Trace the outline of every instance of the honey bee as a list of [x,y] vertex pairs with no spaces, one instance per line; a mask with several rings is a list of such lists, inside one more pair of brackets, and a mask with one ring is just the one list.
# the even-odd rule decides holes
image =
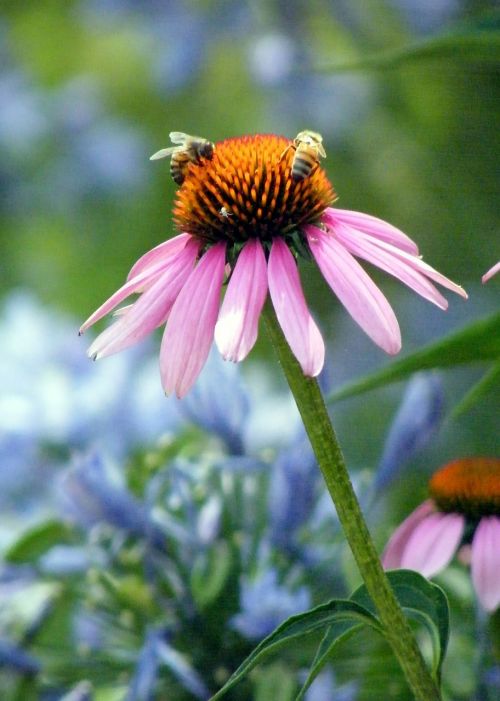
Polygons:
[[295,152],[292,163],[291,175],[295,181],[299,181],[309,176],[320,157],[326,157],[326,153],[322,143],[323,139],[321,134],[308,130],[304,130],[297,134],[293,141],[285,150],[281,155],[281,159],[289,148],[293,148]]
[[189,135],[181,132],[170,132],[169,136],[174,146],[159,150],[150,157],[150,160],[158,160],[166,157],[171,156],[170,173],[174,181],[179,185],[183,183],[189,162],[199,164],[202,157],[211,160],[215,148],[213,143],[201,137]]

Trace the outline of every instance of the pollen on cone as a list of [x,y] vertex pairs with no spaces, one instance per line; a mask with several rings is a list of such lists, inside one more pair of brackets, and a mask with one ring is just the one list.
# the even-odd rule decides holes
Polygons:
[[492,458],[476,457],[457,460],[446,465],[435,473],[429,482],[429,490],[432,497],[440,509],[444,511],[455,511],[475,516],[500,515],[500,459]]

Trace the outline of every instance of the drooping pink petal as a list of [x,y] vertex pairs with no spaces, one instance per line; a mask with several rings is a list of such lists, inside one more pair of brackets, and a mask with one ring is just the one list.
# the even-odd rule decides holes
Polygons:
[[121,310],[117,320],[94,340],[88,351],[88,355],[95,359],[107,356],[127,348],[143,339],[159,326],[165,322],[180,291],[193,267],[200,245],[193,239],[188,244],[155,279],[154,283],[137,299],[135,303]]
[[[182,241],[182,246],[177,248],[172,254],[164,258],[157,257],[148,267],[138,271],[133,277],[129,276],[126,283],[121,287],[92,314],[84,323],[80,328],[79,333],[81,334],[100,319],[111,311],[126,298],[132,294],[148,289],[162,274],[166,270],[177,266],[177,261],[182,259],[183,250],[188,242],[193,242],[190,249],[195,242],[192,236]],[[170,243],[172,240],[164,243]],[[147,253],[143,258],[149,254]]]
[[417,525],[419,524],[431,514],[435,512],[436,508],[434,504],[431,500],[426,500],[413,511],[399,526],[394,532],[387,544],[382,556],[382,564],[385,569],[397,569],[402,567],[401,562],[408,541]]
[[465,525],[465,519],[462,514],[454,513],[440,513],[436,512],[428,516],[415,526],[407,541],[401,560],[401,567],[415,570],[427,577],[431,577],[446,567],[451,560],[459,545],[462,537]]
[[160,262],[165,262],[171,257],[183,249],[186,244],[192,237],[189,233],[183,233],[161,243],[147,252],[140,258],[136,262],[132,267],[126,279],[129,280],[141,273],[150,269],[154,265]]
[[387,242],[413,255],[419,255],[418,245],[404,233],[392,225],[385,221],[370,215],[360,212],[335,208],[328,208],[323,215],[324,222],[332,226],[339,222],[344,223],[363,232],[369,233],[376,238]]
[[471,566],[471,576],[479,600],[486,611],[493,611],[500,606],[500,518],[496,516],[482,517],[475,532],[472,543]]
[[247,242],[240,253],[233,272],[228,284],[225,296],[215,328],[215,342],[224,359],[238,362],[244,359],[253,347],[257,338],[259,318],[267,293],[267,265],[262,245],[258,239],[252,239]]
[[160,367],[163,387],[167,395],[175,391],[179,398],[183,397],[193,385],[205,362],[212,344],[219,306],[220,296],[224,273],[226,244],[221,242],[209,249],[203,256],[196,267],[191,273],[179,294],[172,308],[163,337],[160,352]]
[[401,259],[376,245],[366,236],[360,236],[360,232],[344,224],[337,224],[334,233],[335,237],[354,255],[362,258],[391,274],[416,292],[442,309],[447,309],[448,302],[432,283],[431,283],[407,261]]
[[104,316],[111,312],[115,307],[132,294],[138,292],[143,289],[145,285],[154,283],[162,273],[161,267],[153,271],[149,271],[141,274],[131,279],[121,287],[93,313],[84,323],[80,328],[79,333],[81,335],[91,326]]
[[305,375],[311,377],[317,376],[323,367],[325,351],[324,344],[321,334],[308,309],[301,286],[296,262],[282,238],[275,238],[272,245],[268,263],[268,275],[269,291],[278,320],[291,349],[300,364]]
[[499,261],[490,269],[482,276],[482,282],[483,284],[490,280],[490,279],[500,271],[500,261]]
[[419,257],[413,256],[402,250],[383,241],[377,240],[360,232],[360,237],[368,238],[378,247],[388,252],[392,255],[407,263],[416,270],[435,282],[452,291],[465,299],[469,298],[464,289],[437,271],[425,262]]
[[331,235],[313,226],[305,226],[305,230],[311,251],[325,279],[349,313],[373,341],[387,352],[393,354],[399,352],[401,345],[400,329],[394,313],[386,298],[351,254]]

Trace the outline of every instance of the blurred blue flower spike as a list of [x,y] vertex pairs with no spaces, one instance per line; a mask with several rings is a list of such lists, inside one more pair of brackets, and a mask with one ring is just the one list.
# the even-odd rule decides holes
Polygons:
[[278,455],[271,469],[268,503],[271,542],[277,547],[286,550],[291,546],[298,529],[309,519],[316,500],[320,474],[308,439],[303,433],[295,439],[292,445],[285,448]]
[[223,505],[221,498],[214,493],[200,509],[197,519],[197,533],[199,543],[205,546],[209,545],[218,537],[220,528]]
[[46,113],[46,98],[40,89],[32,84],[27,75],[19,69],[6,71],[4,63],[4,69],[0,78],[0,101],[2,108],[0,115],[0,145],[2,146],[3,158],[10,157],[15,161],[27,156],[32,157],[34,152],[40,149],[42,141],[48,134],[50,122]]
[[[28,292],[16,291],[6,298],[0,316],[0,341],[4,361],[0,368],[0,454],[8,453],[10,461],[21,469],[33,471],[30,450],[40,442],[60,445],[66,454],[67,449],[92,445],[105,445],[107,453],[122,457],[131,447],[156,438],[160,432],[174,429],[180,422],[175,402],[166,402],[157,377],[157,362],[145,362],[147,347],[115,358],[104,366],[93,364],[85,356],[85,341],[76,335],[77,322],[47,308]],[[11,469],[9,479],[16,481],[18,470]],[[24,452],[26,457],[18,458]]]
[[92,564],[92,561],[87,550],[83,547],[60,545],[56,545],[41,557],[38,565],[40,569],[45,575],[64,576],[72,575],[86,572]]
[[269,634],[280,624],[289,617],[310,608],[311,602],[310,593],[306,587],[300,587],[292,591],[283,584],[279,584],[277,571],[273,568],[268,568],[260,573],[256,579],[252,580],[243,579],[240,588],[240,603],[241,611],[232,618],[231,626],[249,640],[260,640]]
[[87,681],[83,681],[78,683],[75,687],[62,697],[61,696],[60,701],[93,701],[94,696],[91,683]]
[[241,455],[244,451],[244,434],[245,422],[249,413],[249,398],[237,365],[222,360],[218,353],[212,350],[209,359],[196,384],[189,394],[178,404],[180,413],[207,432],[215,434],[222,439],[231,453],[235,455]]
[[320,673],[311,685],[305,696],[305,701],[354,701],[357,693],[357,685],[351,682],[340,687],[336,684],[335,678],[333,674],[330,670],[325,670]]
[[0,669],[5,668],[12,670],[24,675],[32,675],[37,674],[40,670],[40,664],[36,659],[13,643],[0,639]]
[[279,86],[286,82],[290,79],[297,57],[297,49],[291,37],[285,34],[276,32],[269,32],[256,38],[250,48],[249,59],[249,65],[252,75],[257,82],[264,86],[271,87]]
[[109,466],[97,454],[79,459],[62,477],[61,488],[68,517],[88,528],[102,522],[109,524],[131,534],[145,537],[160,546],[164,541],[163,534],[150,520],[146,509],[120,484],[118,470],[115,475]]
[[162,96],[185,88],[187,83],[195,79],[206,56],[210,28],[202,16],[193,11],[195,7],[183,7],[181,3],[169,3],[169,11],[151,23],[157,42],[156,61],[153,65],[153,80]]
[[163,640],[157,639],[156,650],[158,656],[160,660],[171,672],[176,677],[180,684],[196,698],[202,701],[208,700],[211,695],[200,677],[190,664],[184,655],[180,653]]
[[375,494],[386,488],[399,474],[406,464],[414,455],[418,451],[424,447],[437,430],[443,415],[443,389],[439,375],[432,373],[417,373],[409,382],[388,434],[381,459],[376,472],[373,488]]
[[129,686],[125,701],[152,701],[155,697],[155,689],[158,673],[159,662],[157,650],[158,643],[161,641],[160,632],[156,630],[149,630],[146,635],[146,639],[139,656],[134,674]]

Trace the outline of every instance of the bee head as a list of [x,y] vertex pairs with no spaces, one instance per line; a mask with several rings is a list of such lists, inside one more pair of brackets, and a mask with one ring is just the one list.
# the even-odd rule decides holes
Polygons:
[[305,143],[310,145],[314,145],[321,144],[323,140],[321,134],[308,130],[304,130],[299,132],[293,141],[297,144],[300,143]]
[[210,159],[212,158],[214,151],[214,146],[213,142],[205,141],[200,145],[199,150],[199,155],[205,158]]

